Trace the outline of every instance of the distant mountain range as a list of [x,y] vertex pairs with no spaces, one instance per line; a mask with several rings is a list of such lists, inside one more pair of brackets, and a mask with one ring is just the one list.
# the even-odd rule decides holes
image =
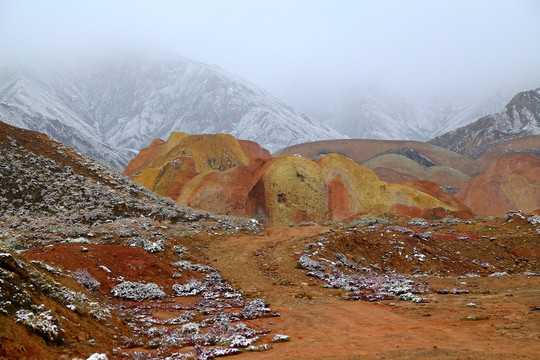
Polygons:
[[[211,133],[229,133],[240,139],[252,140],[272,152],[294,145],[312,141],[349,138],[409,140],[426,141],[437,136],[431,143],[468,156],[479,156],[501,141],[529,134],[538,134],[538,91],[522,93],[514,98],[503,112],[492,116],[484,116],[499,111],[508,100],[506,96],[494,93],[488,96],[430,101],[407,98],[377,85],[336,100],[326,99],[315,106],[306,108],[314,118],[291,107],[264,90],[215,66],[211,66],[181,57],[154,58],[139,56],[124,60],[45,73],[26,69],[0,69],[0,121],[20,127],[42,132],[76,148],[88,155],[123,170],[132,158],[155,138],[167,139],[173,130],[192,134]],[[482,124],[463,128],[481,117]],[[482,150],[474,150],[482,144],[490,145]],[[325,107],[333,110],[322,111]]]
[[433,139],[430,143],[473,158],[479,157],[489,152],[499,144],[509,140],[529,135],[540,135],[540,87],[539,89],[517,93],[501,112],[491,115],[487,115],[468,125],[449,132]]
[[22,69],[0,69],[0,121],[17,126],[43,132],[117,168],[123,169],[131,158],[154,138],[167,138],[172,131],[181,131],[189,133],[229,133],[238,138],[255,141],[271,151],[290,145],[313,140],[341,138],[345,136],[285,104],[267,92],[215,66],[210,66],[184,58],[178,57],[171,60],[143,59],[137,58],[91,67],[80,68],[70,71],[64,70],[46,74]]
[[352,90],[326,99],[313,101],[304,99],[297,101],[297,106],[315,118],[352,138],[365,139],[398,140],[407,140],[426,141],[462,126],[467,125],[485,115],[497,112],[506,104],[513,94],[509,93],[505,94],[498,91],[481,95],[470,96],[465,94],[445,97],[435,93],[431,98],[424,98],[399,93],[380,85],[374,85],[368,87]]

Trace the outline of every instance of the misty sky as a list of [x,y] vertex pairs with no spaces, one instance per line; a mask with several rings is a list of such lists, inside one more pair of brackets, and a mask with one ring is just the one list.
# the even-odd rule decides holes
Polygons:
[[19,61],[85,57],[91,54],[112,54],[133,50],[173,52],[205,63],[216,64],[268,90],[285,99],[316,91],[323,93],[371,83],[381,83],[404,92],[430,93],[444,90],[459,91],[476,86],[483,89],[511,84],[527,88],[540,87],[540,0],[475,1],[338,1],[223,0],[219,1],[112,0],[106,1],[0,0],[0,61]]

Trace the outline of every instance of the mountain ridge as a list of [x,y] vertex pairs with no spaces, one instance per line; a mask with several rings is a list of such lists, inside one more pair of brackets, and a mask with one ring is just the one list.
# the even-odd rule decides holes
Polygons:
[[509,140],[529,135],[540,135],[540,88],[536,88],[538,89],[521,92],[515,95],[508,103],[501,112],[483,117],[471,124],[454,130],[430,140],[428,143],[439,146],[472,158],[478,158],[494,149],[498,145]]
[[133,58],[128,61],[102,64],[95,66],[46,74],[23,69],[5,69],[0,72],[0,83],[5,85],[0,88],[0,120],[13,125],[46,133],[122,170],[130,159],[153,139],[165,137],[173,131],[182,131],[190,133],[229,133],[238,138],[254,141],[271,150],[275,150],[295,143],[319,139],[342,138],[346,137],[291,107],[266,91],[216,66],[211,66],[181,57],[165,60],[150,58]]

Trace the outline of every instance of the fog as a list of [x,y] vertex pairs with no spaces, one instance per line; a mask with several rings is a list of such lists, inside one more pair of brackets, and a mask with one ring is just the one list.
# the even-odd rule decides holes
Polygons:
[[330,98],[340,93],[374,84],[382,85],[405,94],[440,95],[487,90],[497,88],[527,89],[540,86],[540,1],[495,1],[364,1],[293,1],[232,1],[172,1],[115,1],[1,0],[0,5],[0,61],[4,63],[66,62],[136,51],[179,54],[198,61],[217,65],[258,85],[294,104],[316,99]]

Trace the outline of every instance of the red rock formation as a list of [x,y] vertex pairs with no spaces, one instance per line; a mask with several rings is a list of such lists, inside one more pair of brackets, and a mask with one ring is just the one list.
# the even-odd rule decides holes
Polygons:
[[503,215],[510,210],[521,210],[525,212],[531,212],[540,208],[540,158],[528,155],[510,155],[497,158],[489,165],[485,171],[469,180],[455,196],[472,209],[475,214],[487,216]]
[[166,142],[158,139],[153,141],[150,146],[141,150],[137,157],[130,162],[124,173],[132,177],[146,187],[161,195],[168,196],[176,200],[187,183],[201,173],[211,170],[226,170],[239,165],[246,165],[252,160],[262,158],[270,158],[269,152],[253,142],[244,140],[237,140],[233,136],[224,134],[208,135],[189,135],[179,132],[173,132]]

